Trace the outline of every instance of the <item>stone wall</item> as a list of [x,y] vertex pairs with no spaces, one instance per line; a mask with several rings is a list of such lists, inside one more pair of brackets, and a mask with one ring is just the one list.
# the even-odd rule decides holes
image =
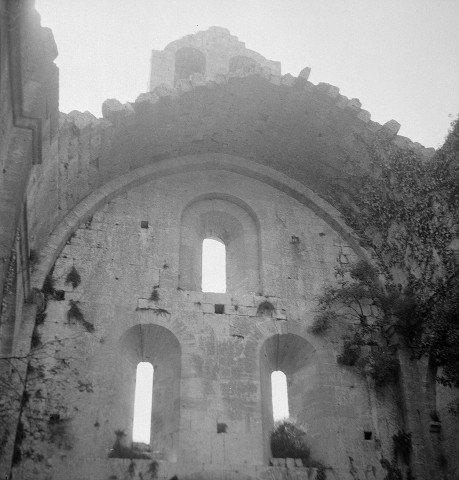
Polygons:
[[[218,75],[227,74],[230,70],[231,60],[235,58],[245,58],[255,61],[259,69],[263,68],[266,73],[280,75],[281,71],[280,62],[268,60],[258,53],[246,48],[244,43],[240,41],[226,29],[221,27],[211,27],[206,31],[202,31],[195,34],[186,36],[167,45],[163,51],[152,50],[151,61],[151,74],[149,87],[152,92],[159,84],[166,84],[172,87],[176,85],[179,80],[189,80],[177,74],[177,65],[180,52],[184,52],[183,60],[188,63],[187,67],[187,73],[198,73],[201,81],[214,80]],[[192,63],[196,61],[196,57],[203,59],[199,61],[194,69]]]
[[[65,297],[48,301],[47,318],[38,331],[44,345],[58,335],[62,340],[55,358],[43,361],[44,377],[31,384],[32,406],[40,405],[45,422],[22,446],[35,452],[35,457],[23,460],[14,473],[25,478],[36,467],[42,477],[107,479],[120,460],[107,458],[119,429],[131,436],[135,366],[139,359],[152,361],[161,383],[160,371],[166,371],[169,381],[153,397],[160,407],[152,421],[152,457],[159,461],[161,478],[175,474],[225,471],[252,476],[269,465],[269,433],[273,425],[270,389],[270,372],[281,367],[286,373],[291,387],[291,413],[306,430],[314,457],[333,469],[330,474],[342,479],[353,478],[351,472],[374,471],[377,479],[384,477],[378,459],[390,456],[391,438],[400,422],[391,389],[383,395],[374,395],[362,376],[336,364],[336,339],[321,339],[308,332],[317,306],[317,297],[328,283],[334,281],[334,269],[340,261],[353,262],[358,258],[348,242],[308,206],[267,182],[266,176],[251,177],[217,167],[166,175],[119,193],[76,230],[58,256],[52,275]],[[250,235],[258,235],[260,291],[213,294],[179,287],[181,231],[188,226],[186,208],[203,198],[210,202],[215,215],[222,218],[249,204],[259,229],[247,229],[244,244],[250,244]],[[49,420],[58,414],[63,438],[49,437]],[[82,281],[75,289],[65,279],[74,266]],[[77,302],[85,320],[66,316],[73,302]],[[263,475],[285,476],[287,470],[271,466]],[[260,313],[258,306],[268,300],[274,310]],[[219,422],[227,425],[226,433],[218,433]],[[154,286],[159,298],[149,301]],[[215,304],[223,305],[223,313],[216,313]],[[299,476],[308,470],[297,466]],[[365,439],[364,432],[371,432],[371,439]],[[140,337],[135,333],[140,327],[143,333]]]
[[58,53],[50,30],[41,27],[39,17],[33,8],[33,1],[20,2],[1,0],[0,5],[0,234],[0,356],[4,359],[0,362],[1,390],[2,397],[0,405],[0,471],[7,475],[10,469],[23,401],[24,380],[27,374],[27,357],[30,347],[35,314],[35,305],[31,304],[30,277],[31,260],[36,260],[37,255],[31,255],[29,240],[29,220],[40,214],[42,223],[47,226],[46,237],[54,225],[47,220],[54,210],[47,207],[40,212],[34,212],[34,196],[28,186],[32,170],[42,178],[50,174],[49,167],[53,162],[52,148],[57,152],[58,108],[58,71],[53,61]]
[[[414,151],[421,160],[430,158],[434,151],[397,135],[399,123],[376,124],[356,99],[343,97],[336,86],[308,82],[308,67],[296,78],[280,74],[280,65],[249,50],[225,29],[214,28],[172,43],[162,52],[153,52],[152,90],[124,105],[113,99],[103,103],[103,120],[79,111],[58,117],[58,73],[53,61],[57,53],[50,30],[41,28],[31,2],[2,2],[1,22],[1,149],[0,232],[2,296],[1,352],[34,353],[17,371],[27,377],[27,395],[20,390],[11,419],[12,430],[2,439],[6,451],[0,468],[9,472],[14,442],[23,456],[15,459],[15,478],[123,478],[134,470],[146,476],[152,460],[137,460],[137,467],[120,458],[106,458],[115,444],[115,430],[124,430],[130,440],[135,366],[139,360],[151,360],[157,368],[154,398],[152,458],[158,458],[160,478],[277,478],[315,476],[318,471],[295,466],[269,466],[269,433],[271,428],[270,373],[277,367],[287,372],[294,415],[307,430],[314,458],[327,464],[327,478],[385,478],[379,461],[392,455],[391,437],[401,425],[410,428],[416,436],[414,467],[417,478],[433,478],[439,474],[439,451],[453,459],[457,430],[451,422],[440,435],[437,423],[425,421],[432,404],[445,416],[449,392],[435,385],[425,366],[401,352],[402,376],[399,388],[378,392],[368,380],[335,363],[345,325],[324,340],[308,332],[322,287],[334,281],[334,267],[341,261],[369,258],[357,235],[342,223],[336,192],[352,192],[356,174],[373,174],[368,148],[376,141],[399,152]],[[216,232],[227,240],[232,267],[227,295],[200,292],[200,245],[202,232]],[[191,61],[179,67],[193,69],[194,50],[205,57],[205,70],[177,79],[175,57],[182,48],[193,48]],[[49,273],[58,282],[46,300],[38,293]],[[29,433],[23,443],[18,415],[25,405],[37,414],[37,421],[24,413],[21,420]],[[73,265],[81,275],[81,284],[73,288],[65,280]],[[263,301],[273,304],[272,315],[260,314],[257,309]],[[35,290],[35,305],[22,301],[30,298],[29,277]],[[217,424],[227,424],[227,433],[218,433]],[[155,286],[160,300],[148,300]],[[29,259],[38,260],[31,276]],[[47,305],[47,316],[43,323],[43,307]]]
[[242,77],[229,75],[220,76],[217,82],[195,85],[189,80],[187,89],[175,89],[161,85],[153,92],[140,95],[135,103],[122,105],[115,100],[107,100],[103,105],[104,120],[97,120],[89,113],[72,112],[68,115],[61,115],[61,129],[59,151],[59,211],[52,217],[61,218],[88,194],[108,181],[139,167],[153,164],[161,160],[193,154],[210,153],[223,153],[243,157],[268,166],[302,182],[329,200],[329,190],[334,188],[333,182],[344,186],[351,182],[354,167],[350,167],[350,158],[364,167],[369,159],[366,144],[382,137],[396,146],[413,149],[429,156],[434,152],[395,134],[398,127],[392,121],[383,126],[370,121],[368,113],[360,109],[358,101],[341,96],[336,88],[325,84],[313,85],[303,77],[269,75],[266,79],[260,74],[252,74]]

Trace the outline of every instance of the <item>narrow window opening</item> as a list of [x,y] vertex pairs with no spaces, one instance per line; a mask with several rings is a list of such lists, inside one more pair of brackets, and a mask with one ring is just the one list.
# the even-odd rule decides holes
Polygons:
[[134,405],[133,442],[150,444],[151,426],[152,396],[153,390],[153,376],[154,370],[152,364],[148,362],[140,362],[137,367],[136,374],[135,396]]
[[288,419],[289,417],[288,395],[287,386],[287,379],[285,374],[281,371],[273,371],[271,376],[272,394],[273,416],[273,420],[276,422]]
[[215,239],[208,238],[203,240],[202,251],[202,291],[205,292],[226,293],[226,249],[224,243]]

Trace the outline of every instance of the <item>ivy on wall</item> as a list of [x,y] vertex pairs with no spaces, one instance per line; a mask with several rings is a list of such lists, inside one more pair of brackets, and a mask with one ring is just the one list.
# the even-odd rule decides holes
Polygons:
[[[351,189],[334,185],[329,199],[343,214],[346,223],[358,233],[363,243],[372,250],[387,280],[387,285],[405,292],[405,303],[398,313],[398,327],[418,357],[427,355],[432,366],[440,367],[438,381],[447,386],[459,386],[459,118],[454,123],[444,144],[431,159],[426,160],[415,151],[403,150],[383,140],[367,146],[370,163],[369,168],[364,169],[356,162],[351,165],[352,176]],[[459,414],[459,404],[451,406],[451,412]]]

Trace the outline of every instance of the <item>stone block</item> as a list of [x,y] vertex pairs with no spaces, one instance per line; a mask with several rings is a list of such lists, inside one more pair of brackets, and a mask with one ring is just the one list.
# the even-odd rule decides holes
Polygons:
[[231,304],[231,294],[221,293],[209,292],[205,292],[204,295],[204,302],[208,303],[219,304]]
[[249,306],[253,307],[254,305],[254,297],[251,295],[243,295],[235,297],[231,300],[233,305],[245,306]]
[[181,290],[179,291],[178,292],[178,299],[182,301],[191,302],[203,302],[204,300],[204,295],[202,292],[192,291],[187,291]]
[[271,68],[264,66],[262,67],[261,68],[261,73],[260,73],[262,77],[269,80],[272,74],[272,72]]
[[394,136],[397,135],[397,134],[401,127],[400,123],[392,119],[384,124],[383,127],[384,129],[394,135]]
[[310,81],[306,82],[304,89],[305,92],[312,92],[315,88],[314,83],[313,85]]
[[162,97],[172,96],[172,97],[176,95],[176,92],[174,88],[167,84],[163,83],[157,86],[153,91],[157,96],[161,98]]
[[216,74],[214,78],[214,81],[219,85],[225,84],[227,83],[227,79],[226,75],[222,74]]
[[280,75],[271,75],[270,80],[269,78],[270,82],[271,83],[275,85],[281,85],[281,82],[282,80]]
[[238,315],[239,307],[238,305],[225,305],[224,312],[229,315]]
[[295,466],[298,467],[304,467],[303,462],[301,458],[296,458],[295,461]]
[[206,77],[203,74],[199,73],[194,73],[190,75],[190,82],[193,88],[206,85],[207,81]]
[[289,86],[293,86],[293,85],[295,81],[295,77],[294,77],[290,74],[286,74],[281,77],[281,84],[284,85]]
[[73,120],[76,127],[80,130],[84,129],[83,128],[92,124],[98,123],[97,118],[93,114],[88,111],[82,112],[84,113],[74,110],[67,115]]
[[289,468],[295,468],[295,459],[293,458],[286,458],[285,461],[286,467]]
[[335,86],[331,85],[330,85],[327,92],[327,95],[332,98],[337,98],[339,94],[339,88]]
[[285,459],[283,458],[271,458],[270,460],[270,464],[273,466],[280,467],[284,467],[285,465]]
[[341,95],[338,95],[335,105],[339,108],[343,109],[347,106],[349,101],[348,97],[345,96],[340,94]]
[[192,82],[190,80],[186,79],[178,79],[175,86],[176,86],[176,89],[181,92],[188,92],[192,90],[193,88]]
[[306,80],[308,80],[309,77],[311,72],[311,68],[309,67],[304,67],[300,72],[298,76],[305,79]]
[[364,110],[360,110],[360,111],[357,117],[365,123],[367,123],[369,122],[371,118],[371,114],[368,111]]
[[285,309],[277,309],[275,315],[278,320],[287,320],[287,313]]
[[135,101],[136,104],[140,104],[145,103],[154,104],[159,100],[159,96],[156,93],[152,92],[146,92],[148,93],[143,93],[138,96]]
[[255,317],[257,312],[257,308],[255,307],[239,306],[238,308],[237,315],[246,316]]
[[353,111],[360,111],[361,107],[361,103],[358,99],[354,98],[348,101],[346,107],[352,110]]
[[102,113],[103,117],[113,123],[117,121],[132,112],[128,108],[116,99],[108,99],[103,102],[102,107]]
[[215,314],[215,304],[211,303],[202,303],[201,307],[203,313],[211,314]]

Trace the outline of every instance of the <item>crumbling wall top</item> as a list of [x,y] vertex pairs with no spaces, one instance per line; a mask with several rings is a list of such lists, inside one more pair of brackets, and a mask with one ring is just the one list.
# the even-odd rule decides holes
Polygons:
[[217,75],[226,74],[230,71],[230,60],[235,57],[245,57],[254,61],[261,67],[266,69],[270,74],[281,75],[281,62],[269,60],[257,52],[246,48],[245,43],[240,41],[237,36],[232,35],[228,29],[221,27],[213,26],[207,30],[198,32],[194,34],[185,36],[167,45],[163,51],[153,50],[151,60],[150,91],[162,83],[172,86],[176,85],[177,81],[183,79],[188,80],[190,74],[199,73],[207,80],[214,80]]

